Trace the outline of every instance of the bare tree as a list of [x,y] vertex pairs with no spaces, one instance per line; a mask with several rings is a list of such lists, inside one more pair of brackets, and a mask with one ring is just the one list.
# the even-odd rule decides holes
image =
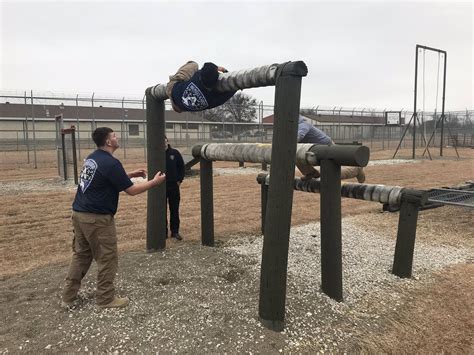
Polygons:
[[253,122],[257,121],[257,101],[253,97],[242,92],[237,92],[234,96],[221,106],[209,110],[203,111],[203,117],[210,121],[217,122]]

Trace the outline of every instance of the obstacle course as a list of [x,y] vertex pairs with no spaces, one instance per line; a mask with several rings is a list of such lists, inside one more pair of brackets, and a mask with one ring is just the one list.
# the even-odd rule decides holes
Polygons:
[[[411,277],[418,210],[427,202],[427,193],[422,191],[376,185],[341,186],[341,166],[365,167],[369,160],[369,148],[358,145],[321,146],[309,144],[297,145],[296,139],[301,85],[301,78],[308,73],[304,62],[289,62],[220,75],[217,88],[222,92],[253,87],[275,85],[275,120],[272,144],[208,144],[193,147],[193,163],[200,162],[201,211],[201,235],[202,245],[214,246],[213,176],[211,163],[218,160],[270,164],[271,183],[265,183],[267,176],[262,181],[262,229],[264,236],[260,283],[259,317],[263,325],[275,331],[281,331],[284,327],[287,269],[293,193],[295,186],[321,192],[321,279],[323,293],[338,301],[343,301],[342,280],[341,200],[341,188],[343,195],[400,206],[401,210],[392,272],[401,277]],[[164,85],[157,85],[146,90],[147,106],[148,164],[150,176],[164,169],[164,147],[160,138],[164,138],[164,101],[167,97]],[[148,191],[147,231],[147,247],[149,251],[165,249],[166,209],[164,186]],[[320,166],[321,179],[318,183],[311,181],[303,183],[294,179],[294,170],[296,161]]]

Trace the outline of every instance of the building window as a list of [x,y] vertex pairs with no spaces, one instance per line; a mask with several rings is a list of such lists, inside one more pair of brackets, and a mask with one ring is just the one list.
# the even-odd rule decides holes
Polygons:
[[172,130],[174,128],[174,124],[172,123],[166,123],[166,129]]
[[139,134],[139,125],[137,124],[130,124],[128,125],[129,129],[129,135],[132,136],[138,136]]
[[197,130],[199,129],[199,124],[195,123],[181,123],[180,126],[181,124],[181,129],[184,130],[188,129]]

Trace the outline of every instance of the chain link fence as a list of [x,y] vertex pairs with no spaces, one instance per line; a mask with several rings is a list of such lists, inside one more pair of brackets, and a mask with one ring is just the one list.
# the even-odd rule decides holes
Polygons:
[[[146,143],[145,99],[103,97],[96,95],[37,95],[32,92],[25,93],[1,93],[0,98],[0,167],[31,167],[56,166],[58,151],[58,117],[62,117],[64,128],[75,127],[77,155],[80,162],[96,148],[91,139],[91,132],[98,126],[110,126],[120,138],[121,149],[116,154],[127,162],[146,162]],[[316,126],[327,133],[338,144],[363,144],[369,146],[371,150],[395,150],[400,143],[400,148],[411,148],[413,143],[413,116],[411,112],[401,110],[397,111],[400,118],[398,124],[387,124],[387,113],[393,111],[366,109],[325,108],[319,106],[302,110],[302,114],[311,119]],[[212,142],[248,142],[271,143],[273,135],[273,106],[260,103],[253,108],[254,116],[246,118],[251,122],[208,121],[203,113],[189,113],[175,114],[166,103],[166,133],[172,145],[189,155],[194,144]],[[471,119],[473,110],[446,112],[444,135],[444,144],[470,147],[474,146],[474,132]],[[428,139],[433,135],[430,146],[439,146],[441,139],[440,129],[434,125],[439,121],[439,113],[427,112],[418,112],[416,147],[424,147]]]

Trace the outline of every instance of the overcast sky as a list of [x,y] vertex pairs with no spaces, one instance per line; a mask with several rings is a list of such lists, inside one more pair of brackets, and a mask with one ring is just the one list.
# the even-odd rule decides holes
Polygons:
[[[2,91],[27,90],[74,94],[97,94],[141,98],[146,87],[166,82],[169,75],[190,58],[201,63],[211,61],[232,71],[292,60],[304,60],[310,72],[303,80],[301,107],[323,106],[364,107],[384,109],[413,109],[415,45],[420,44],[448,51],[446,106],[448,110],[473,108],[473,2],[407,2],[393,2],[241,1],[155,1],[151,2],[117,1],[86,2],[82,1],[1,1],[0,82]],[[441,97],[443,58],[441,58],[438,82],[438,54],[433,52],[420,53],[419,108],[425,105],[425,110],[441,109]],[[266,104],[273,104],[274,88],[260,88],[245,91]]]

